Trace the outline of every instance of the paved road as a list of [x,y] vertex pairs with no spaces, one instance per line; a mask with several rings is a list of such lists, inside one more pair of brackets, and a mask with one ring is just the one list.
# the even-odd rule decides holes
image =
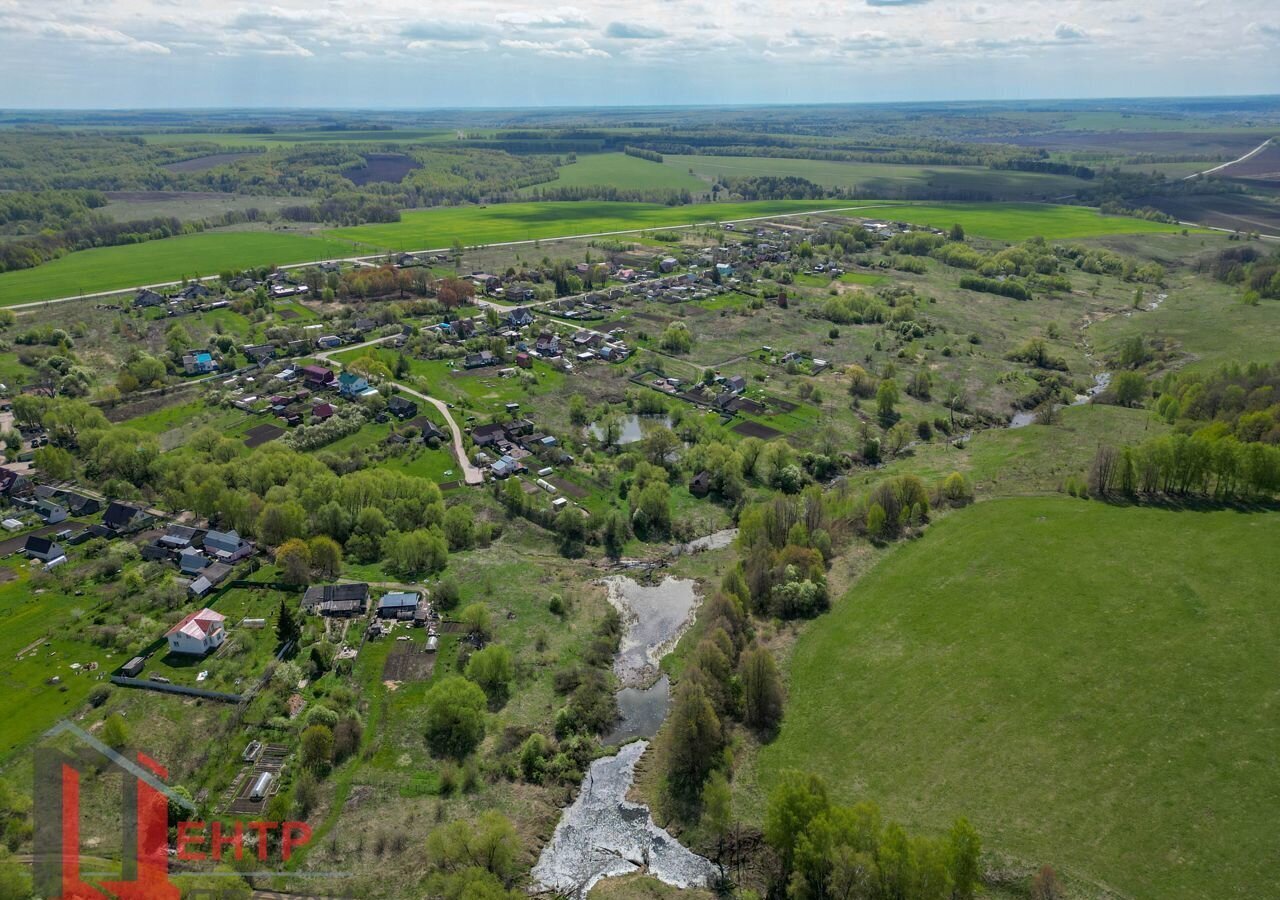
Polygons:
[[1233,165],[1245,161],[1264,150],[1270,143],[1272,139],[1267,139],[1257,147],[1240,157],[1212,168],[1184,177],[1184,181],[1189,180],[1214,173]]
[[[438,399],[396,382],[390,382],[393,387],[430,404],[441,412],[451,432],[453,451],[457,462],[463,473],[465,483],[469,485],[479,485],[484,483],[483,471],[471,464],[466,454],[462,436],[462,431],[454,419],[446,403]],[[333,354],[374,346],[395,338],[399,334],[392,334],[364,342],[315,354],[317,358],[327,361],[341,363],[331,359]]]

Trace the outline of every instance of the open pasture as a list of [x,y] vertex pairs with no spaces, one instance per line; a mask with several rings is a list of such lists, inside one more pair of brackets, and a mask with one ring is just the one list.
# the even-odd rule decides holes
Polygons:
[[871,799],[908,827],[941,830],[958,814],[972,819],[989,847],[1137,897],[1261,896],[1270,892],[1269,822],[1274,816],[1280,719],[1274,713],[1274,648],[1280,629],[1264,564],[1280,537],[1280,514],[1118,507],[1061,498],[991,501],[945,517],[917,541],[896,546],[815,627],[804,631],[791,657],[788,712],[778,739],[761,752],[757,792],[746,789],[743,801],[758,803],[787,768],[824,772],[839,796]]

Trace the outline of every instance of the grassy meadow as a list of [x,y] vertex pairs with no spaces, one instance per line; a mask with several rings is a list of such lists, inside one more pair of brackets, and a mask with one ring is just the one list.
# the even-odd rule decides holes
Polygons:
[[958,814],[973,820],[988,846],[1030,865],[1049,863],[1082,882],[1105,885],[1134,898],[1260,897],[1272,886],[1270,823],[1274,820],[1280,723],[1275,707],[1274,646],[1280,637],[1271,607],[1270,575],[1264,564],[1280,541],[1280,514],[1119,507],[1062,498],[989,501],[943,518],[920,540],[895,547],[795,643],[789,667],[789,703],[781,733],[739,782],[740,809],[757,811],[781,772],[792,767],[824,773],[839,796],[872,799],[908,827],[941,830]]
[[97,248],[73,253],[38,267],[0,274],[0,306],[130,288],[138,285],[181,280],[187,277],[215,275],[220,271],[266,265],[299,263],[354,255],[351,244],[337,239],[258,231],[226,231],[194,234],[130,245]]

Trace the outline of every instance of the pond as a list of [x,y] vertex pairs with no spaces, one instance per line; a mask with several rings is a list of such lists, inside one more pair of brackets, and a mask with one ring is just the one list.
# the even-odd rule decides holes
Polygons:
[[655,734],[665,718],[670,700],[670,678],[664,674],[648,688],[627,687],[617,692],[617,701],[620,718],[613,728],[601,741],[606,746],[617,746],[639,738],[649,738]]
[[[644,424],[670,427],[672,419],[665,416],[642,416],[635,414],[631,414],[618,419],[621,429],[616,443],[620,446],[638,442],[644,438]],[[597,422],[588,426],[588,430],[592,437],[603,442],[605,436],[603,423]]]
[[716,878],[717,868],[708,860],[688,850],[663,829],[657,827],[647,807],[627,800],[636,765],[649,745],[646,739],[657,731],[666,715],[670,697],[670,679],[657,666],[692,622],[698,602],[694,581],[667,577],[657,585],[644,585],[624,575],[604,579],[610,603],[619,610],[627,626],[614,668],[625,687],[617,693],[621,719],[604,739],[607,746],[626,742],[615,755],[593,761],[575,802],[567,808],[531,873],[537,886],[583,898],[601,878],[643,871],[676,888],[707,886]]
[[627,576],[613,576],[604,579],[609,601],[620,613],[627,628],[613,669],[625,686],[640,687],[649,685],[659,675],[658,664],[692,622],[698,600],[695,581],[668,577],[655,586],[642,584]]
[[549,889],[583,898],[600,879],[643,870],[664,882],[681,889],[709,885],[718,873],[714,864],[686,848],[654,822],[648,807],[627,800],[637,763],[649,745],[641,739],[622,747],[616,755],[593,761],[576,801],[566,810],[532,872],[535,883]]

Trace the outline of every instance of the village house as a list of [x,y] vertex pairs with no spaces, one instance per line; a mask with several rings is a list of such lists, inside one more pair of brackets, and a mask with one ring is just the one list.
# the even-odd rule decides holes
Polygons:
[[103,518],[103,524],[114,533],[121,533],[135,530],[145,526],[153,518],[140,507],[118,501],[112,501],[108,506]]
[[222,645],[226,636],[224,626],[225,617],[210,609],[204,608],[185,617],[165,634],[170,653],[189,655],[202,656]]
[[311,387],[317,389],[328,387],[332,385],[335,379],[334,372],[326,367],[317,365],[309,365],[303,367],[301,371],[305,382]]
[[522,307],[512,311],[507,315],[507,320],[510,325],[517,328],[521,328],[533,324],[535,316],[531,310]]
[[62,505],[51,499],[40,499],[35,503],[34,510],[46,524],[57,524],[68,519],[68,510]]
[[381,597],[376,608],[376,616],[381,619],[412,620],[422,598],[415,592],[388,592]]
[[229,563],[233,563],[250,555],[254,549],[254,545],[250,542],[243,540],[234,529],[224,532],[209,530],[204,537],[204,549],[207,555],[215,559]]
[[361,615],[366,611],[369,598],[369,585],[365,583],[318,585],[307,588],[300,605],[304,612],[310,612],[330,617],[349,617]]
[[49,538],[29,535],[24,543],[23,552],[29,558],[38,560],[47,563],[65,556],[63,548],[57,543]]
[[357,398],[369,389],[369,382],[364,377],[348,372],[343,372],[338,377],[338,390],[341,395],[349,399]]
[[417,415],[418,409],[416,403],[404,398],[395,396],[389,399],[387,406],[387,411],[392,415],[402,420],[405,420]]
[[166,298],[160,294],[150,289],[141,289],[136,293],[133,303],[134,308],[151,308],[165,305],[167,302]]
[[206,374],[216,371],[217,363],[210,352],[204,351],[192,351],[183,355],[182,360],[184,371],[187,375]]
[[464,359],[464,368],[468,369],[472,369],[491,366],[498,364],[500,360],[495,354],[488,350],[483,350],[478,353],[468,354]]

